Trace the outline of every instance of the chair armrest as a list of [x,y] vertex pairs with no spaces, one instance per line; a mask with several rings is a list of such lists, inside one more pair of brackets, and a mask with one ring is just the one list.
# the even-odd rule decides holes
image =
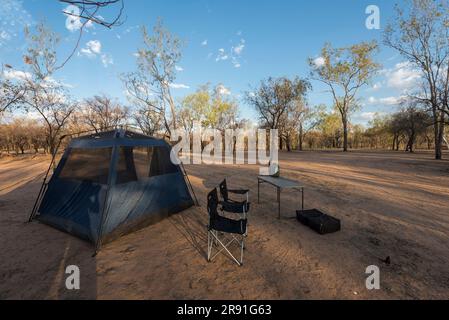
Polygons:
[[242,213],[246,213],[249,211],[250,203],[246,202],[247,201],[239,202],[233,202],[225,201],[221,201],[218,203],[222,206],[222,210],[223,210],[227,212],[242,214]]
[[243,194],[241,195],[248,193],[249,191],[249,189],[228,189],[228,192],[236,194]]

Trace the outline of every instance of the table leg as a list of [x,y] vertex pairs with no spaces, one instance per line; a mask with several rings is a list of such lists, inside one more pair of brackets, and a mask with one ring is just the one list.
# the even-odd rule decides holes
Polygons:
[[280,193],[280,189],[281,188],[277,187],[277,193],[278,209],[278,219],[280,219],[281,215],[281,206]]
[[259,192],[260,186],[260,179],[258,179],[258,203],[260,203],[260,190]]
[[302,206],[302,211],[304,211],[304,187],[300,190],[302,190],[301,195],[302,193],[302,198],[301,202]]

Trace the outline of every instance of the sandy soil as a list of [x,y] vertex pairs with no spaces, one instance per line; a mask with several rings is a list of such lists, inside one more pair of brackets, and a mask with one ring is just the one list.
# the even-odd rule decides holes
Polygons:
[[[188,298],[199,299],[398,299],[449,298],[449,161],[433,161],[431,153],[353,152],[346,154],[339,152],[281,153],[281,172],[283,176],[302,181],[306,187],[306,207],[320,209],[342,220],[342,232],[321,236],[301,225],[293,218],[299,205],[298,194],[292,191],[282,193],[282,219],[278,221],[275,190],[268,186],[261,186],[261,203],[257,204],[257,166],[186,166],[202,207],[193,208],[106,245],[96,257],[92,257],[93,249],[90,244],[37,222],[26,223],[48,162],[44,157],[17,159],[5,158],[0,160],[0,299],[59,299],[63,298],[178,299]],[[210,263],[205,260],[207,247],[205,194],[225,176],[230,187],[247,187],[251,189],[250,227],[244,266],[240,268],[223,254]],[[77,264],[81,270],[81,288],[78,292],[65,290],[65,265]],[[381,273],[381,290],[368,291],[365,287],[365,268],[373,264],[379,266]],[[381,261],[388,256],[392,257],[390,266]]]

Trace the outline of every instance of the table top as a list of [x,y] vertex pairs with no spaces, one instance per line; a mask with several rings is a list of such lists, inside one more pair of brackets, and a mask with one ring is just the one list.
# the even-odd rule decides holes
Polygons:
[[258,176],[258,179],[262,180],[277,187],[284,188],[300,188],[304,187],[300,182],[293,180],[287,179],[282,177],[262,176]]

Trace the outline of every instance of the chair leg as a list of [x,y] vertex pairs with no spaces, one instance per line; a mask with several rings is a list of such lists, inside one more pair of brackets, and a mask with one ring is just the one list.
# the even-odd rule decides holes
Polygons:
[[[234,237],[228,242],[225,244],[221,241],[218,238],[218,231],[216,236],[214,231],[214,233],[210,233],[210,236],[214,238],[221,247],[221,249],[216,252],[212,257],[212,254],[213,240],[210,240],[210,250],[208,250],[208,256],[209,256],[208,260],[210,261],[216,257],[219,253],[223,251],[227,252],[230,257],[240,266],[242,265],[242,262],[240,261],[229,251],[228,246],[235,241],[239,243],[238,239]],[[241,253],[241,261],[243,256],[242,251]],[[208,243],[209,241],[209,236],[208,238]],[[213,232],[213,231],[214,230],[210,231]],[[241,242],[240,245],[241,247]]]
[[218,246],[218,235],[219,235],[218,231],[215,231],[215,237],[213,238],[214,242],[213,240],[213,245]]
[[211,250],[212,250],[211,237],[210,230],[208,230],[208,248],[207,257],[207,261],[210,262]]
[[241,237],[241,251],[240,266],[244,265],[243,264],[243,256],[245,247],[244,242],[244,240],[245,238],[243,234]]

